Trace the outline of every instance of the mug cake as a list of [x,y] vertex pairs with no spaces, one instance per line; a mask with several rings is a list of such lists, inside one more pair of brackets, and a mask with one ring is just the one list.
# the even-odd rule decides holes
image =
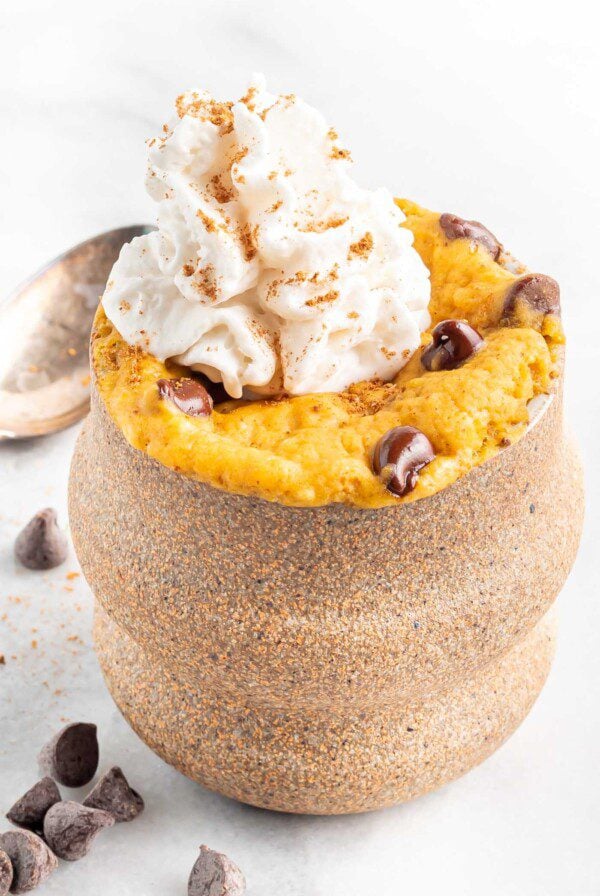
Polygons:
[[254,805],[294,812],[340,813],[366,810],[412,798],[463,773],[492,752],[519,724],[540,691],[552,660],[554,628],[550,609],[573,562],[580,534],[583,500],[579,463],[562,429],[561,391],[565,345],[557,281],[518,262],[485,225],[452,214],[432,212],[383,190],[363,190],[351,177],[351,155],[321,115],[294,95],[272,95],[257,76],[239,102],[220,102],[202,90],[179,96],[174,118],[148,145],[147,189],[158,206],[157,230],[125,244],[109,278],[91,334],[92,410],[77,443],[70,483],[71,524],[79,560],[96,597],[96,646],[107,683],[121,711],[144,740],[169,762],[204,785]]

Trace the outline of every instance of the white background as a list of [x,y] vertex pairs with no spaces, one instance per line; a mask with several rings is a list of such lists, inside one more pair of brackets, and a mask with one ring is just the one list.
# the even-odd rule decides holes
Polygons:
[[201,790],[161,763],[127,728],[105,692],[90,644],[90,596],[84,581],[64,578],[76,560],[46,576],[15,568],[11,548],[15,533],[40,506],[53,503],[65,516],[65,484],[75,430],[42,441],[0,447],[0,649],[8,660],[0,670],[0,809],[4,810],[34,780],[36,747],[65,719],[86,718],[100,724],[103,766],[118,761],[147,799],[147,812],[136,822],[105,833],[89,858],[56,874],[42,892],[83,896],[183,896],[188,871],[201,841],[230,853],[247,874],[249,896],[430,896],[596,896],[600,891],[599,681],[600,667],[598,568],[600,298],[597,273],[600,212],[597,29],[586,13],[592,3],[487,2],[483,0],[266,2],[107,0],[98,3],[20,0],[3,6],[0,22],[0,124],[1,218],[0,287],[4,292],[68,245],[115,225],[152,220],[152,210],[143,190],[144,142],[171,115],[173,97],[185,87],[205,86],[227,99],[241,95],[249,71],[264,70],[274,91],[296,92],[325,112],[354,153],[359,180],[370,186],[384,184],[431,207],[481,219],[528,265],[560,279],[569,341],[568,412],[587,466],[588,518],[578,562],[560,600],[561,636],[556,663],[543,695],[524,725],[494,757],[463,779],[413,804],[365,816],[326,819],[284,817],[241,806]]

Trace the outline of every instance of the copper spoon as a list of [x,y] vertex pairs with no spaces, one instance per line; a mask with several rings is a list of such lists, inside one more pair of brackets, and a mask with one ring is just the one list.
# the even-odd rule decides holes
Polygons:
[[75,422],[86,415],[89,405],[89,378],[88,345],[92,320],[110,272],[123,244],[154,229],[151,225],[133,225],[112,230],[85,241],[53,260],[16,289],[0,306],[0,439],[30,437],[54,432]]

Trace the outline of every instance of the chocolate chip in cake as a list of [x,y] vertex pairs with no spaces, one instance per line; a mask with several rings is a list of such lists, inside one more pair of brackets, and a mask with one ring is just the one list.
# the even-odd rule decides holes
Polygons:
[[483,340],[479,333],[465,321],[451,319],[440,322],[434,329],[432,333],[432,341],[423,351],[421,357],[421,363],[428,371],[451,370],[459,366],[465,361],[483,344]]
[[10,892],[14,894],[20,894],[32,890],[48,878],[51,873],[58,867],[58,862],[55,856],[41,838],[32,832],[25,830],[16,830],[0,834],[0,848],[9,858],[12,866],[13,876]]
[[445,213],[440,216],[440,225],[447,239],[452,240],[464,238],[468,239],[481,245],[488,251],[494,260],[497,260],[503,248],[494,235],[483,225],[479,222],[466,220],[452,214]]
[[240,870],[226,855],[213,851],[203,844],[200,848],[200,854],[193,867],[188,882],[188,896],[243,896],[246,888],[245,878]]
[[113,767],[103,775],[90,793],[83,802],[83,806],[104,810],[113,816],[116,822],[127,822],[133,820],[144,808],[144,802],[141,796],[134,790],[130,786],[119,767]]
[[115,821],[112,815],[102,810],[87,807],[73,801],[62,801],[52,806],[45,816],[43,830],[45,839],[49,846],[58,857],[68,861],[75,861],[83,857],[88,853],[97,834],[105,828],[113,826]]
[[526,310],[530,310],[538,314],[560,314],[560,287],[556,280],[546,275],[531,273],[519,278],[510,286],[505,296],[503,318],[509,321],[519,314],[519,305]]
[[399,426],[388,431],[378,442],[375,448],[373,460],[374,471],[384,477],[387,489],[394,495],[401,497],[411,492],[417,484],[419,471],[435,458],[435,453],[430,441],[423,432],[413,426]]
[[26,792],[11,808],[6,815],[9,821],[18,826],[39,832],[42,830],[45,814],[53,805],[61,800],[61,796],[55,781],[49,777],[44,777]]
[[27,568],[35,570],[46,570],[51,569],[63,563],[66,559],[68,551],[68,543],[65,535],[58,526],[56,511],[50,507],[40,511],[34,516],[20,533],[15,541],[14,552],[18,561]]
[[67,787],[79,787],[89,783],[98,768],[99,754],[96,725],[86,723],[72,723],[63,728],[41,751],[38,758],[41,773],[49,776]]
[[177,379],[159,379],[157,384],[160,397],[170,401],[184,413],[189,416],[209,416],[213,407],[213,401],[205,387],[195,379],[185,377]]
[[7,896],[11,887],[13,879],[13,872],[12,863],[8,855],[2,850],[0,850],[0,896]]

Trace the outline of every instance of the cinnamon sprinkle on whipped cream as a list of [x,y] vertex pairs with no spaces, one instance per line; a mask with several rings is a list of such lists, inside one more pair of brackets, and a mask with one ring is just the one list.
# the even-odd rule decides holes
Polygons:
[[279,96],[267,93],[263,77],[255,75],[244,97],[236,103],[219,102],[204,91],[188,91],[176,100],[177,117],[164,128],[163,134],[148,141],[148,193],[158,204],[158,230],[125,245],[113,269],[102,301],[106,314],[127,342],[163,360],[173,359],[222,383],[232,398],[339,391],[360,380],[390,380],[420,344],[420,333],[428,327],[429,273],[413,246],[411,231],[400,226],[405,218],[386,189],[364,190],[350,177],[351,158],[321,114],[293,95]]

